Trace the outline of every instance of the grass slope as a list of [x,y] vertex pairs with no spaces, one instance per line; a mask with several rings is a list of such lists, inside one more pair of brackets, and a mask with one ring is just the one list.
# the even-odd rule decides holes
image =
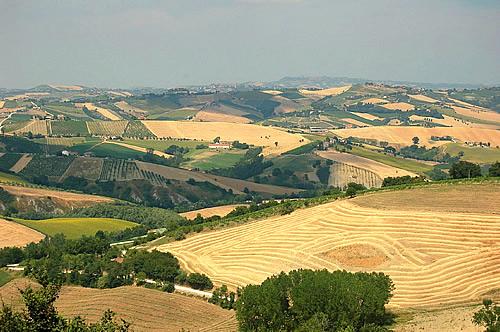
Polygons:
[[54,219],[36,220],[31,220],[15,219],[16,222],[36,230],[42,233],[52,236],[59,233],[63,234],[68,238],[74,239],[83,236],[83,235],[92,236],[99,230],[109,232],[118,231],[136,226],[138,224],[131,222],[117,219],[107,218],[52,218]]

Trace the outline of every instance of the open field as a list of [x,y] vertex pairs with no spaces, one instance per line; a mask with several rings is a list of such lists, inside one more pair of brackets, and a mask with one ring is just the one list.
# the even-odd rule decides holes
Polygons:
[[121,117],[120,117],[114,113],[107,109],[100,107],[97,106],[92,103],[78,103],[74,105],[81,108],[86,107],[88,110],[96,112],[100,114],[106,118],[113,121],[117,120],[121,120]]
[[331,151],[317,151],[316,153],[323,158],[329,159],[337,162],[342,163],[360,168],[365,169],[378,175],[382,180],[387,177],[396,177],[408,175],[413,176],[418,176],[415,173],[399,168],[394,167],[377,161],[352,154],[344,153],[339,152],[330,150]]
[[128,104],[128,103],[124,101],[119,101],[121,102],[116,102],[114,105],[121,109],[123,111],[129,113],[133,113],[146,114],[147,112],[137,107],[132,106]]
[[[105,310],[110,309],[117,314],[118,318],[122,318],[131,323],[131,328],[137,332],[155,331],[178,332],[183,329],[187,331],[203,331],[207,332],[236,331],[237,327],[234,311],[226,310],[203,300],[178,294],[172,294],[141,287],[128,286],[109,289],[95,289],[71,286],[63,286],[59,297],[56,302],[56,307],[63,316],[71,317],[79,315],[89,321],[94,322],[100,318]],[[19,289],[23,289],[34,283],[26,279],[22,278],[13,280],[0,288],[0,296],[6,304],[11,304],[21,309]]]
[[377,120],[382,120],[384,119],[377,116],[366,113],[354,112],[350,112],[353,114],[360,117],[370,121]]
[[0,184],[1,182],[12,183],[18,183],[23,184],[21,183],[26,183],[26,181],[19,177],[10,173],[0,172]]
[[197,112],[194,118],[195,121],[218,122],[241,123],[250,123],[253,122],[249,119],[245,117],[240,116],[221,113],[202,110],[198,112]]
[[35,220],[30,220],[16,219],[16,222],[50,236],[60,233],[64,234],[67,238],[74,239],[84,236],[93,236],[98,231],[114,232],[137,226],[138,224],[131,222],[117,219],[107,218],[51,218],[53,219]]
[[409,120],[415,121],[424,122],[432,124],[438,124],[451,127],[474,128],[496,129],[500,129],[500,125],[488,124],[473,122],[446,115],[443,115],[443,119],[432,118],[430,117],[425,117],[417,115],[411,115]]
[[[102,144],[113,144],[127,148],[133,150],[138,151],[143,153],[147,153],[147,149],[143,147],[138,146],[125,143],[124,143],[120,141],[106,141]],[[161,157],[168,158],[172,157],[172,155],[157,150],[153,150],[153,154]]]
[[345,92],[351,88],[351,85],[346,85],[346,86],[327,88],[329,89],[316,90],[300,89],[299,92],[304,95],[307,96],[316,96],[320,97],[333,96],[338,95]]
[[113,199],[107,197],[73,193],[64,191],[60,191],[38,188],[34,188],[18,186],[4,185],[0,185],[4,189],[13,195],[19,198],[23,197],[36,199],[37,198],[45,198],[50,197],[52,201],[58,201],[66,205],[77,206],[86,206],[97,203],[108,203],[114,201]]
[[47,136],[50,132],[50,124],[48,121],[44,120],[31,120],[27,125],[21,128],[14,131],[12,132],[20,134],[31,132],[35,135],[37,134]]
[[392,110],[409,111],[414,109],[416,107],[413,105],[408,103],[402,102],[399,102],[395,103],[389,103],[381,105],[383,107],[387,109]]
[[341,188],[345,188],[348,184],[353,182],[355,183],[364,185],[366,188],[381,187],[383,180],[380,176],[364,168],[361,168],[347,164],[338,162],[334,162],[330,167],[330,175],[328,181],[328,185],[334,187]]
[[471,107],[467,107],[457,106],[451,105],[452,109],[457,113],[464,116],[478,119],[488,121],[492,121],[500,124],[500,113],[497,113],[492,111],[477,107],[477,106],[473,108]]
[[102,166],[103,168],[104,159],[100,158],[86,157],[76,157],[65,172],[61,179],[63,179],[70,176],[81,177],[92,180],[98,180],[101,174]]
[[432,170],[432,166],[424,162],[420,162],[415,160],[397,157],[370,149],[354,146],[350,152],[355,155],[376,161],[396,168],[405,170],[414,173],[421,174],[428,171]]
[[19,160],[10,168],[10,172],[11,171],[15,173],[18,173],[24,169],[31,160],[32,158],[32,156],[28,154],[23,154]]
[[24,246],[29,243],[34,242],[38,242],[45,237],[43,234],[28,227],[9,221],[0,218],[0,248],[15,246],[20,247]]
[[230,213],[231,212],[236,208],[240,206],[248,206],[244,204],[232,204],[230,205],[226,205],[207,208],[190,211],[182,213],[180,213],[180,215],[190,220],[194,219],[199,213],[202,217],[206,218],[214,216],[218,216],[223,217]]
[[369,124],[368,124],[355,119],[349,118],[341,118],[343,119],[339,119],[343,122],[354,125],[360,127],[369,127],[373,125]]
[[122,136],[128,124],[128,121],[89,121],[86,122],[88,130],[91,135],[104,136]]
[[1,100],[0,101],[0,109],[3,108],[3,107],[5,103],[5,101]]
[[460,159],[476,163],[484,164],[485,163],[493,163],[500,160],[500,148],[492,148],[474,147],[470,147],[462,144],[456,143],[450,143],[439,147],[444,153],[448,153],[453,156],[459,155],[457,153],[463,152],[464,156]]
[[[378,193],[349,200],[342,200],[296,211],[288,215],[274,217],[221,230],[197,234],[184,240],[158,246],[159,250],[172,252],[178,258],[185,270],[206,273],[216,284],[226,284],[231,287],[259,283],[272,274],[299,268],[362,271],[377,271],[387,273],[395,283],[394,297],[390,301],[390,306],[403,308],[424,307],[458,303],[479,302],[485,293],[500,288],[500,274],[498,268],[500,261],[500,207],[497,203],[500,198],[499,183],[484,184],[478,185],[443,185],[423,187],[416,191],[411,190],[397,191],[390,197],[377,198]],[[423,197],[430,203],[425,209],[416,211],[413,204]],[[363,206],[376,197],[376,204],[388,209],[371,208]],[[449,211],[458,205],[465,212]],[[483,200],[488,191],[490,198]],[[443,205],[435,203],[444,199]]]
[[364,104],[381,104],[388,103],[388,101],[384,99],[378,98],[370,98],[362,100],[363,105]]
[[76,91],[80,91],[84,89],[80,86],[74,85],[48,85],[51,87],[57,90],[61,90]]
[[416,95],[408,95],[409,97],[418,101],[429,103],[437,103],[440,101],[435,99],[424,95],[418,94]]
[[[238,140],[245,143],[264,147],[263,152],[264,155],[277,155],[308,143],[308,140],[301,135],[293,134],[272,127],[260,126],[249,124],[214,122],[196,122],[174,121],[143,121],[147,128],[151,131],[158,137],[185,138],[206,141],[213,141],[214,138],[219,137],[223,141],[233,141]],[[275,142],[278,143],[277,147]]]
[[202,182],[207,181],[226,190],[232,189],[237,194],[241,194],[245,188],[248,188],[249,190],[273,195],[288,194],[301,191],[300,189],[289,188],[285,187],[263,184],[259,184],[254,182],[219,176],[176,168],[154,164],[147,163],[136,161],[136,163],[141,170],[153,172],[163,176],[168,179],[173,179],[183,181],[187,181],[191,178],[197,181]]
[[412,138],[416,136],[420,138],[420,145],[424,145],[428,147],[443,145],[447,141],[439,141],[437,142],[431,141],[431,136],[452,136],[453,138],[462,142],[490,142],[492,146],[500,146],[500,131],[491,129],[475,128],[460,128],[444,127],[426,128],[415,126],[380,126],[374,127],[347,129],[340,129],[332,130],[333,133],[342,137],[349,137],[349,136],[388,142],[394,144],[398,144],[404,146],[412,145]]
[[283,93],[282,91],[276,90],[262,90],[261,92],[269,94],[275,96],[275,95],[279,95]]
[[182,164],[182,167],[190,169],[197,168],[201,170],[208,170],[216,168],[227,168],[233,166],[244,157],[245,151],[243,150],[214,151],[212,150],[195,150],[188,153],[186,156],[193,159]]

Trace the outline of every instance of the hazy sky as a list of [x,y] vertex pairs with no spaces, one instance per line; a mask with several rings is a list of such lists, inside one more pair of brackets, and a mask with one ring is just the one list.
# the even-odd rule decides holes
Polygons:
[[29,87],[44,83],[79,84],[104,87],[127,87],[144,86],[167,87],[190,84],[275,80],[284,76],[321,75],[432,82],[500,84],[500,0],[344,0],[99,0],[0,0],[0,87]]

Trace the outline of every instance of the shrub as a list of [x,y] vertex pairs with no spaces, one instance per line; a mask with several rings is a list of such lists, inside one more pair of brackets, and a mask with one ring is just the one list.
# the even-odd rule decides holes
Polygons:
[[205,290],[213,288],[213,284],[209,277],[204,274],[194,273],[192,273],[187,276],[186,281],[192,288],[201,290]]
[[454,179],[465,178],[469,178],[480,177],[481,175],[481,170],[479,165],[477,164],[472,163],[464,161],[459,161],[451,166],[450,171],[450,176]]

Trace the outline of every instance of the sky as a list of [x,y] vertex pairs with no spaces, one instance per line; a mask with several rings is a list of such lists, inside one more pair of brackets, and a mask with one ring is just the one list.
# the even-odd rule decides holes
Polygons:
[[43,84],[78,84],[101,87],[170,87],[202,84],[276,80],[286,76],[338,76],[379,80],[393,80],[438,83],[462,83],[500,85],[500,0],[354,0],[348,1],[326,0],[27,0],[0,0],[0,88],[25,88]]

